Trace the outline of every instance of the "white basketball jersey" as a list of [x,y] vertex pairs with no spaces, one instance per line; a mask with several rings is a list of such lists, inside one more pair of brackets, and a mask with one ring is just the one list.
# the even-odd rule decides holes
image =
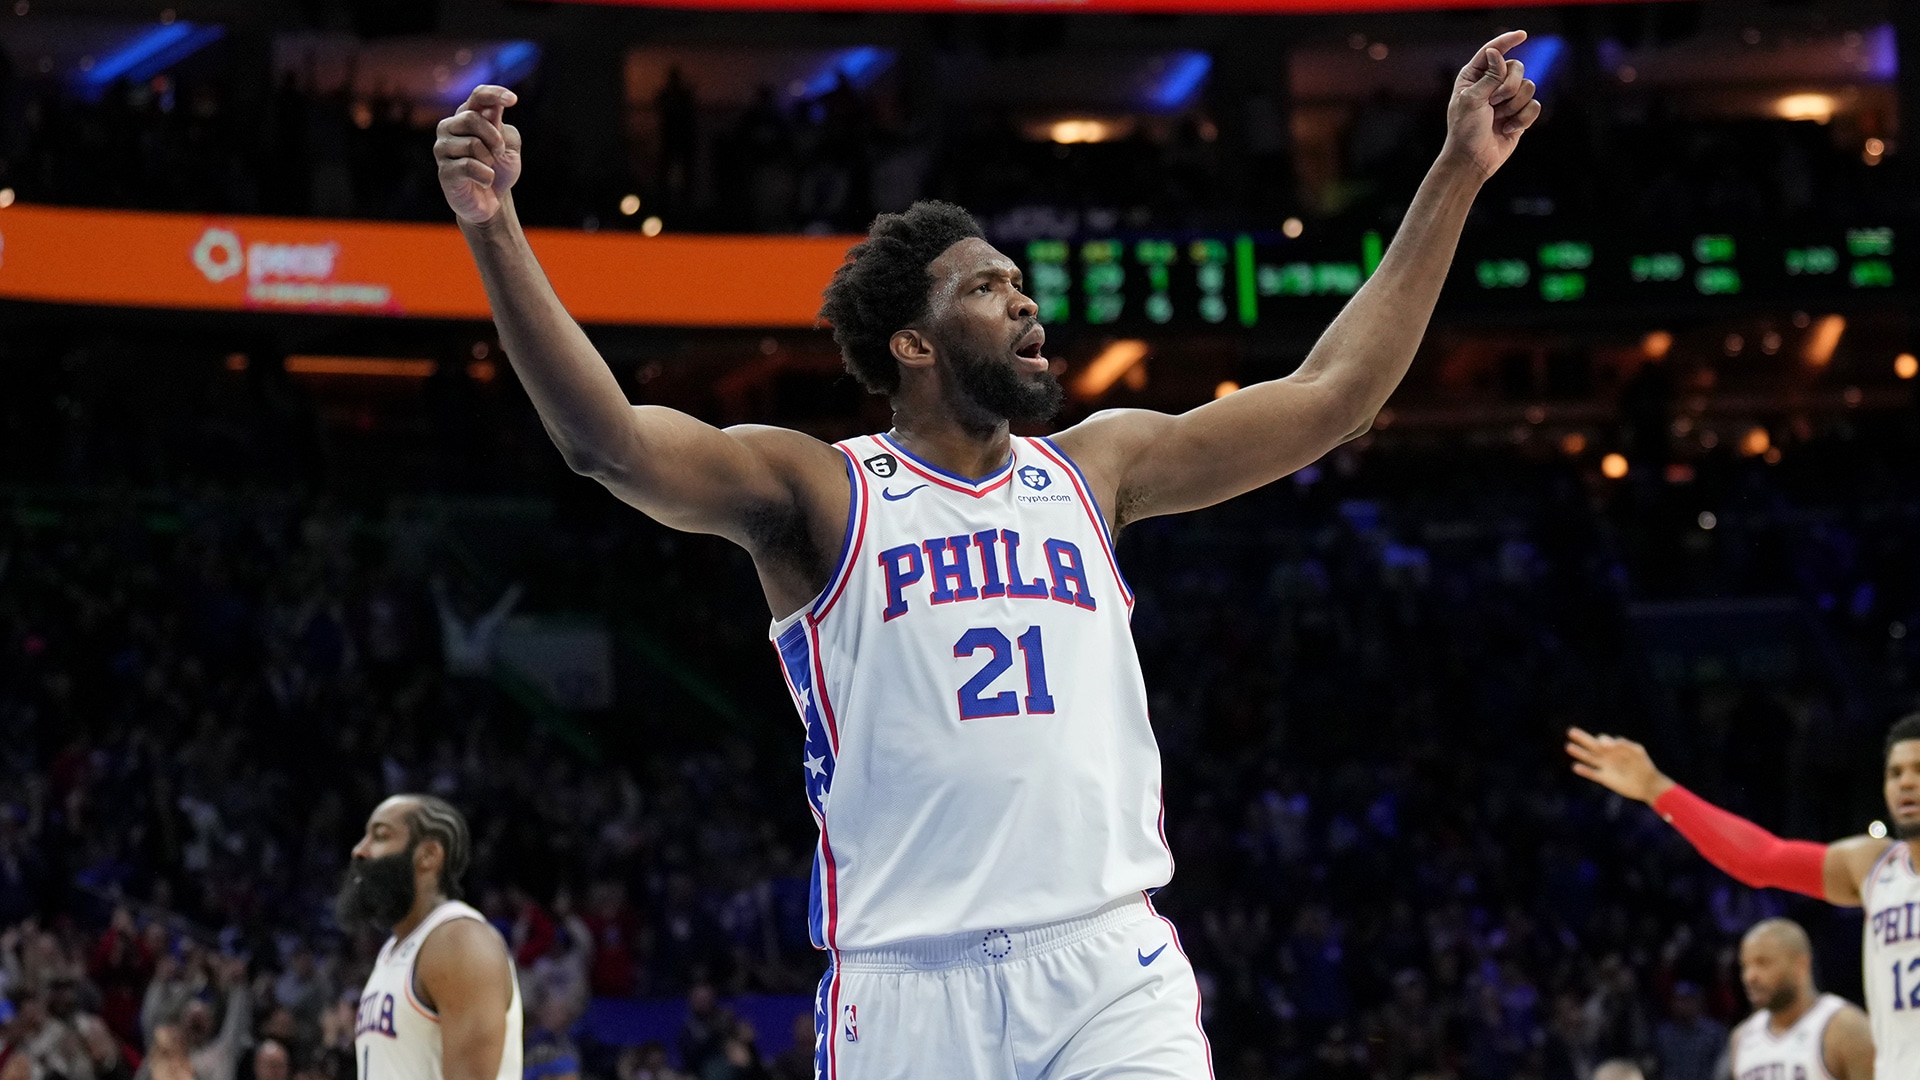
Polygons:
[[[465,903],[449,901],[434,909],[405,939],[390,938],[381,949],[364,989],[359,1008],[355,1038],[358,1080],[443,1080],[441,1032],[437,1015],[419,1000],[413,979],[418,951],[435,929],[451,921],[470,918],[486,922],[480,912]],[[511,960],[507,964],[512,988],[500,1065],[495,1080],[522,1080],[522,1002]]]
[[1864,927],[1863,977],[1876,1054],[1876,1080],[1907,1080],[1920,1075],[1920,876],[1915,870],[1909,845],[1895,842],[1869,873],[1862,890],[1866,919]]
[[1120,576],[1104,519],[1077,467],[1050,440],[1014,438],[1009,463],[985,478],[970,481],[919,460],[883,434],[839,443],[848,460],[852,496],[846,538],[835,574],[813,605],[773,623],[771,634],[806,731],[804,761],[808,797],[818,824],[810,923],[815,946],[831,949],[867,948],[935,935],[1029,925],[1085,915],[1122,896],[1164,885],[1173,867],[1161,826],[1160,763],[1128,620],[1133,596]]
[[1829,1023],[1848,1003],[1834,994],[1822,994],[1803,1016],[1788,1030],[1776,1036],[1770,1028],[1772,1013],[1764,1010],[1755,1013],[1735,1029],[1731,1042],[1731,1069],[1734,1080],[1833,1080],[1824,1059],[1824,1038]]

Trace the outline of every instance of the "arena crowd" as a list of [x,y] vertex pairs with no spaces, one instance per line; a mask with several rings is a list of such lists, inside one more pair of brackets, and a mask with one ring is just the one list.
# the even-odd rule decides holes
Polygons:
[[[718,542],[675,536],[596,494],[566,494],[555,513],[518,524],[505,554],[435,516],[430,492],[356,502],[319,484],[213,481],[186,468],[132,489],[105,463],[78,428],[68,432],[66,481],[8,487],[0,556],[0,1080],[348,1080],[356,992],[379,942],[338,932],[329,902],[366,813],[387,792],[428,789],[465,808],[477,842],[467,893],[509,940],[528,1002],[529,1075],[616,1080],[808,1076],[806,996],[823,968],[803,929],[812,829],[800,795],[797,731],[763,637],[765,610],[743,558]],[[1706,1080],[1743,1003],[1733,949],[1746,925],[1784,909],[1809,923],[1831,988],[1857,995],[1857,920],[1722,878],[1644,809],[1615,801],[1564,773],[1558,734],[1568,723],[1649,736],[1695,789],[1786,832],[1825,838],[1860,829],[1873,810],[1877,727],[1914,692],[1916,421],[1911,412],[1813,429],[1775,465],[1722,448],[1681,487],[1653,474],[1613,483],[1553,448],[1356,444],[1273,488],[1205,513],[1137,524],[1122,537],[1121,560],[1141,599],[1134,622],[1166,761],[1167,827],[1180,869],[1156,902],[1178,923],[1201,980],[1221,1077],[1585,1080],[1598,1060],[1627,1056],[1660,1080]],[[732,705],[705,704],[655,667],[623,665],[614,709],[575,716],[537,707],[471,655],[473,620],[516,584],[520,609],[628,619]],[[1670,686],[1649,675],[1635,604],[1744,596],[1797,598],[1815,644],[1782,672],[1732,672]],[[582,1019],[601,1001],[684,1002],[678,1029],[625,1046]],[[791,995],[803,1049],[728,1004]],[[1772,724],[1777,740],[1725,739],[1734,722]],[[1718,507],[1718,528],[1702,530],[1696,507]]]

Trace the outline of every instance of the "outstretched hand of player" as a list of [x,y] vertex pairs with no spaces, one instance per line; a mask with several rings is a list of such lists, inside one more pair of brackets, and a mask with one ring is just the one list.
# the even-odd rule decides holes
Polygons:
[[1521,61],[1506,58],[1508,53],[1528,38],[1524,30],[1505,33],[1488,42],[1457,75],[1448,112],[1448,150],[1462,156],[1489,177],[1507,161],[1522,135],[1540,116],[1542,107],[1535,99],[1536,84],[1525,77],[1525,66]]
[[521,171],[521,135],[515,127],[504,122],[504,110],[517,102],[517,94],[504,87],[493,85],[477,85],[457,112],[439,123],[434,150],[442,192],[458,217],[473,224],[485,224],[494,218]]
[[1566,752],[1574,759],[1573,770],[1577,775],[1597,783],[1622,796],[1650,804],[1676,784],[1659,771],[1642,745],[1631,740],[1609,735],[1593,735],[1575,726],[1567,731]]

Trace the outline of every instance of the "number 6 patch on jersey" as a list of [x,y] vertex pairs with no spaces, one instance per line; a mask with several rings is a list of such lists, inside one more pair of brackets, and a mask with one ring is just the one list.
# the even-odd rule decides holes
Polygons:
[[848,1004],[843,1007],[843,1029],[846,1042],[858,1042],[857,1006],[853,1004]]

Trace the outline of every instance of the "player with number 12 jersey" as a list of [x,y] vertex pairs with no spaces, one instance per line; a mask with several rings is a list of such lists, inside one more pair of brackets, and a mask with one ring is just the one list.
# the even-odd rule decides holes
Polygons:
[[1920,712],[1896,720],[1884,738],[1883,792],[1895,837],[1883,826],[1828,844],[1779,838],[1759,826],[1711,804],[1658,771],[1644,747],[1631,740],[1570,729],[1567,744],[1575,772],[1623,796],[1645,802],[1671,824],[1712,864],[1748,886],[1787,889],[1840,906],[1864,908],[1863,973],[1877,1080],[1909,1080],[1920,1075],[1920,875],[1912,849],[1920,840]]

